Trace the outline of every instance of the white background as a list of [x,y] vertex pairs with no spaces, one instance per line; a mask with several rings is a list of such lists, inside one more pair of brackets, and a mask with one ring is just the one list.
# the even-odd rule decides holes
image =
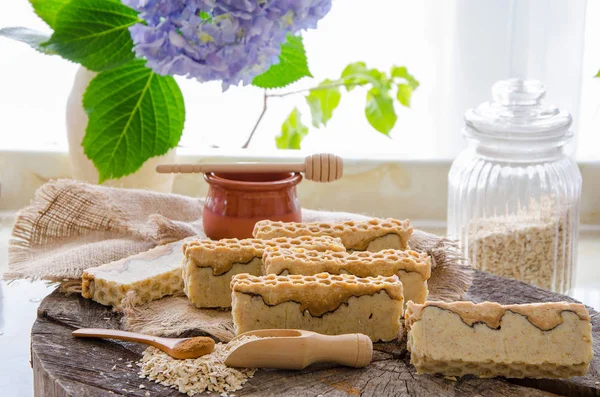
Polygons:
[[[508,0],[469,0],[435,1],[369,0],[367,8],[362,0],[334,0],[332,11],[321,22],[318,29],[304,34],[313,80],[305,79],[289,89],[309,87],[325,78],[336,78],[347,63],[362,60],[370,66],[388,70],[393,65],[406,65],[422,84],[415,93],[411,110],[397,106],[398,121],[390,140],[371,128],[364,117],[364,92],[358,89],[343,95],[341,104],[326,129],[313,129],[302,145],[308,150],[334,150],[338,152],[395,153],[406,157],[430,159],[453,158],[464,145],[460,132],[462,114],[465,109],[489,98],[489,87],[493,81],[514,74],[514,62],[521,63],[526,75],[548,82],[550,100],[580,116],[577,126],[578,157],[588,159],[600,159],[600,147],[597,136],[600,129],[600,79],[593,78],[600,66],[600,0],[566,0]],[[41,55],[23,44],[0,38],[0,148],[51,149],[66,150],[65,105],[77,66],[60,58]],[[187,117],[182,146],[201,149],[214,145],[224,148],[239,148],[244,142],[261,110],[262,91],[253,87],[233,87],[223,95],[219,83],[201,83],[179,78],[186,102]],[[281,123],[296,104],[303,113],[305,124],[310,125],[308,109],[301,95],[284,99],[274,98],[251,146],[255,150],[267,152],[275,150],[274,138],[279,132]],[[26,0],[5,0],[0,3],[0,26],[24,26],[45,31],[49,30],[34,13]],[[585,43],[582,38],[585,25]]]

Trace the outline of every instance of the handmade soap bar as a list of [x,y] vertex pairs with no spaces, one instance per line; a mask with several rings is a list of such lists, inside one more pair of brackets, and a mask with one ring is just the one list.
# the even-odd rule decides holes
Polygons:
[[413,251],[386,250],[378,252],[360,252],[356,251],[352,253],[327,251],[321,252],[302,249],[290,249],[279,247],[268,247],[263,254],[264,274],[289,274],[312,275],[324,272],[332,274],[351,274],[361,277],[391,276],[397,275],[402,283],[405,303],[411,300],[417,303],[424,303],[428,295],[427,281],[431,275],[431,260],[427,254]]
[[370,251],[375,252],[386,249],[393,249],[404,250],[408,249],[408,242],[413,230],[408,219],[403,221],[392,219],[371,219],[367,221],[349,221],[337,223],[297,223],[291,222],[287,223],[265,220],[256,223],[253,233],[254,238],[269,239],[280,237],[313,236],[330,236],[340,238],[347,250]]
[[158,246],[146,252],[141,253],[104,265],[87,269],[82,276],[82,296],[105,305],[120,307],[122,300],[129,291],[135,291],[135,304],[144,303],[183,291],[183,281],[181,273],[181,265],[183,258],[182,248],[184,241]]
[[320,273],[313,276],[292,275],[284,276],[269,275],[257,277],[246,274],[241,274],[234,276],[231,283],[233,292],[232,313],[237,334],[259,329],[303,329],[331,335],[353,333],[361,333],[367,335],[374,341],[388,341],[398,337],[403,304],[402,285],[397,276],[360,278],[353,275]]
[[321,237],[302,236],[294,238],[279,238],[271,240],[245,239],[225,239],[216,241],[208,240],[190,241],[183,246],[185,258],[183,266],[184,290],[190,301],[199,308],[227,308],[231,306],[231,279],[235,274],[244,273],[258,275],[262,273],[262,258],[265,248],[279,246],[289,249],[301,247],[319,251],[331,250],[344,252],[345,249],[340,240],[325,236]]
[[471,374],[481,377],[501,376],[515,378],[562,378],[585,375],[593,356],[590,317],[584,305],[572,303],[546,303],[503,306],[497,303],[487,302],[477,304],[470,302],[454,302],[448,303],[431,301],[424,304],[408,303],[405,315],[408,338],[407,346],[411,354],[411,362],[416,368],[418,373],[439,373],[449,376],[459,376]]

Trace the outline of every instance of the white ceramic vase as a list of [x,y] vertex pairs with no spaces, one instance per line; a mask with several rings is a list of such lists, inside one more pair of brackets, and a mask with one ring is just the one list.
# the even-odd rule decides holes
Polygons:
[[[90,183],[98,183],[99,175],[91,160],[86,157],[81,144],[85,134],[88,118],[82,104],[83,95],[90,81],[95,77],[96,73],[81,67],[77,71],[72,89],[67,102],[66,119],[67,132],[69,147],[69,153],[72,165],[72,175],[74,179],[80,180]],[[175,162],[175,149],[171,149],[166,155],[151,158],[135,173],[119,179],[105,181],[103,185],[119,187],[147,189],[162,192],[171,192],[174,178],[174,174],[159,174],[154,171],[157,164],[171,163]]]

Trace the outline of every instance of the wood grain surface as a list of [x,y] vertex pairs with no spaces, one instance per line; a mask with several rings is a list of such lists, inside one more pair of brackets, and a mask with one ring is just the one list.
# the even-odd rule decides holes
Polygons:
[[[578,396],[600,396],[600,313],[591,310],[595,354],[588,376],[562,380],[538,379],[478,379],[470,376],[452,380],[442,376],[418,375],[410,364],[405,341],[376,344],[373,361],[366,369],[356,369],[326,365],[313,366],[301,371],[259,370],[243,389],[233,393],[237,396],[350,396],[371,397],[404,396],[547,396],[557,395]],[[184,396],[176,391],[139,377],[136,363],[146,346],[124,342],[72,338],[71,330],[81,327],[104,327],[119,328],[119,316],[108,308],[75,295],[67,296],[55,291],[42,302],[38,310],[38,318],[32,330],[31,345],[35,395],[47,397],[86,396]],[[486,300],[507,304],[552,301],[573,301],[569,298],[516,281],[478,272],[466,299],[478,302]]]

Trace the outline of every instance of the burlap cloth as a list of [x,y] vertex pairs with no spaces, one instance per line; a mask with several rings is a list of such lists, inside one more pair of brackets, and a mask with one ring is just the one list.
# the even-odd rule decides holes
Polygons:
[[[9,246],[9,271],[3,275],[5,279],[38,279],[58,282],[65,291],[80,291],[80,277],[85,269],[114,261],[149,249],[157,245],[175,241],[194,235],[205,237],[202,226],[203,199],[138,190],[120,189],[87,184],[71,180],[60,180],[47,183],[38,190],[30,205],[18,213]],[[166,336],[204,334],[212,335],[220,340],[227,341],[234,335],[230,312],[221,310],[200,310],[192,307],[184,296],[169,297],[140,306],[133,306],[130,295],[123,306],[122,328],[134,331]],[[428,253],[432,257],[433,271],[429,281],[430,299],[458,300],[470,286],[472,279],[471,271],[454,244],[446,238],[415,230],[409,244],[412,249]],[[336,221],[369,219],[364,215],[303,209],[303,221]]]

